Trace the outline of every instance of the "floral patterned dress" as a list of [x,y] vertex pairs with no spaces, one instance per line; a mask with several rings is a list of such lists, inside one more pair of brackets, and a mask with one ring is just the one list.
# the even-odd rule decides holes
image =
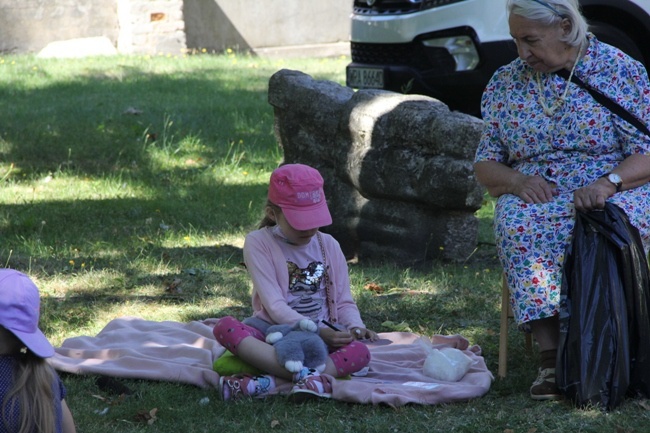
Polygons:
[[[493,220],[499,258],[504,267],[511,292],[511,303],[515,318],[520,325],[557,314],[560,294],[561,273],[566,247],[571,242],[574,220],[573,191],[593,182],[616,167],[623,159],[632,154],[650,154],[650,138],[594,100],[587,91],[571,82],[564,104],[551,116],[544,113],[540,98],[549,106],[565,92],[566,80],[554,74],[538,74],[523,61],[517,59],[496,72],[486,88],[482,102],[482,113],[486,125],[474,160],[501,162],[525,174],[542,176],[557,185],[558,194],[551,203],[529,205],[515,195],[505,194],[498,198]],[[577,65],[574,74],[583,81],[608,95],[646,124],[650,124],[650,84],[645,68],[615,48],[600,42],[589,33],[589,47]],[[615,194],[608,200],[623,208],[633,225],[640,230],[646,253],[650,250],[650,183],[640,187]]]

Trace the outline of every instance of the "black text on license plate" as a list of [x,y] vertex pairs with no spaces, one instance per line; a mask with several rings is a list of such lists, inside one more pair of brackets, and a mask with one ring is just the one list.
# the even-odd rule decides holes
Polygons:
[[347,69],[347,86],[355,88],[384,88],[384,73],[383,69],[373,68],[359,68],[351,67]]

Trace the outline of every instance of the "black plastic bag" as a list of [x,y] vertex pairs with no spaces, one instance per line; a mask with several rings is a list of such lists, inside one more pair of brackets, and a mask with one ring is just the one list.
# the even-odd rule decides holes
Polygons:
[[611,410],[620,404],[626,395],[650,396],[650,325],[649,308],[650,273],[638,230],[630,224],[626,214],[614,204],[608,203],[603,211],[577,212],[573,241],[567,250],[563,272],[560,308],[560,337],[556,375],[557,384],[561,391],[578,406],[597,405],[604,409]]

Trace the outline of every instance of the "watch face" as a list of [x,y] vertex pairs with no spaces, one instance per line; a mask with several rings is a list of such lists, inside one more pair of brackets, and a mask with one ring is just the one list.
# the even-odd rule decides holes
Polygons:
[[608,180],[614,184],[618,186],[619,186],[622,184],[622,180],[620,176],[619,175],[614,173],[610,173],[608,176]]

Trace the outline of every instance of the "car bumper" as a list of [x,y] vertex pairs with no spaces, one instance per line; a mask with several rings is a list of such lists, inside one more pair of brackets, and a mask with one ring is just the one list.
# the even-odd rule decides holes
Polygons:
[[[380,88],[406,94],[421,94],[433,97],[448,105],[450,109],[460,111],[480,117],[480,101],[483,90],[496,69],[500,66],[509,62],[515,58],[516,54],[511,41],[500,41],[482,44],[478,48],[481,61],[474,70],[456,71],[450,70],[449,59],[445,60],[438,56],[429,62],[410,62],[410,64],[362,62],[355,61],[353,54],[353,62],[346,67],[348,86],[358,88]],[[359,76],[353,76],[365,70],[370,71],[367,75],[369,80],[360,85]]]

